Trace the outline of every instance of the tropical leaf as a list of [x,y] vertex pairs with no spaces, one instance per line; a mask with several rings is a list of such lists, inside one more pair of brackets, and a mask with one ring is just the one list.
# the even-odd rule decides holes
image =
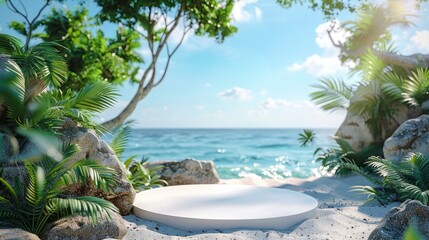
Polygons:
[[132,126],[134,125],[134,121],[130,120],[132,121],[127,121],[124,123],[116,127],[112,130],[112,135],[113,135],[112,139],[109,144],[112,149],[118,157],[119,158],[121,158],[123,153],[125,150],[128,141],[132,131]]
[[301,147],[306,146],[313,144],[315,137],[315,132],[313,130],[305,129],[304,128],[303,133],[300,133],[299,136],[298,140],[301,144]]
[[93,112],[101,112],[111,107],[116,103],[115,99],[118,95],[113,85],[106,82],[97,82],[95,83],[86,85],[85,87],[78,92],[75,96],[64,103],[65,107],[70,109],[77,108],[75,109],[85,110]]
[[50,199],[47,205],[47,211],[53,214],[55,213],[62,217],[78,214],[87,217],[94,224],[103,219],[111,219],[111,213],[118,213],[118,209],[110,202],[106,201],[106,200],[91,196],[81,196],[83,197],[67,198],[69,199],[59,198],[54,198]]
[[[71,166],[69,171],[63,175],[62,179],[64,186],[66,186],[71,183],[75,184],[76,183],[85,183],[91,180],[97,188],[105,191],[109,191],[109,186],[112,186],[118,182],[118,176],[115,170],[107,167],[101,166],[95,161],[84,159],[86,160],[81,160],[75,163]],[[52,171],[56,171],[55,169]]]
[[318,91],[312,92],[310,95],[311,99],[315,104],[320,106],[323,110],[328,111],[345,110],[348,108],[348,104],[353,93],[353,88],[347,86],[343,80],[339,79],[335,80],[336,79],[321,79],[320,84],[312,86],[318,89]]
[[22,54],[22,50],[24,45],[22,43],[18,38],[5,34],[1,34],[0,32],[0,51],[2,54],[11,55],[18,54]]
[[419,106],[425,101],[429,99],[429,68],[418,68],[417,70],[413,71],[411,77],[405,81],[403,86],[404,92],[404,101],[408,104],[412,106]]

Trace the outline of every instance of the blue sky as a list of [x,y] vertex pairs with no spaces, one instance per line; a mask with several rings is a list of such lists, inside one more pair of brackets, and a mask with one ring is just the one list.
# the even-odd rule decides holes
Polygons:
[[[154,128],[200,128],[204,127],[215,128],[327,128],[338,128],[346,113],[329,113],[321,111],[309,101],[309,94],[319,78],[330,76],[346,76],[347,68],[341,65],[336,56],[338,52],[330,43],[325,31],[330,23],[325,23],[321,13],[314,12],[304,7],[296,6],[290,9],[283,9],[272,0],[242,0],[237,3],[233,14],[238,32],[222,44],[218,44],[212,39],[190,35],[174,57],[164,82],[156,88],[141,102],[131,118],[137,120],[137,127]],[[429,21],[426,3],[419,13],[420,17],[415,19],[416,26],[407,29],[403,28],[394,29],[394,38],[398,41],[399,51],[407,55],[414,52],[429,53]],[[136,86],[125,84],[120,90],[121,96],[117,106],[99,116],[106,120],[124,107],[136,90]],[[0,13],[3,17],[0,21],[0,31],[8,33],[7,24],[11,19],[19,19],[3,5],[0,9]],[[343,13],[337,18],[341,21],[355,18],[352,14]],[[344,39],[343,35],[339,32],[336,39]],[[350,84],[357,79],[349,79]],[[144,55],[146,50],[139,51]],[[68,8],[73,8],[71,3]]]

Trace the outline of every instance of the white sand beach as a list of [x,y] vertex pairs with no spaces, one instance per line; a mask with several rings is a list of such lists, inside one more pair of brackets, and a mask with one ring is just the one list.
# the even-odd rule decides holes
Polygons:
[[245,229],[219,230],[187,231],[174,228],[154,222],[145,220],[132,215],[124,217],[128,228],[128,232],[124,239],[130,240],[137,239],[210,239],[225,240],[229,239],[242,240],[253,239],[257,240],[264,239],[366,239],[372,231],[391,208],[399,205],[399,203],[393,203],[387,206],[381,206],[376,203],[363,205],[366,201],[366,195],[358,195],[354,192],[350,192],[350,187],[357,185],[370,185],[370,183],[360,176],[352,176],[346,178],[330,177],[326,177],[306,179],[299,179],[291,178],[283,180],[249,178],[226,180],[222,180],[220,184],[243,184],[283,188],[302,192],[312,196],[319,201],[319,207],[317,211],[317,217],[313,219],[309,219],[290,228],[282,231]]

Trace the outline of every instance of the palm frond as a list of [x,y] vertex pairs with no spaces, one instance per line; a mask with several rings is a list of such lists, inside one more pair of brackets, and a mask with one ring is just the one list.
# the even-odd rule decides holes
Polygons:
[[404,97],[403,94],[404,93],[403,86],[404,82],[405,84],[405,79],[401,76],[399,75],[395,72],[389,72],[382,75],[381,80],[382,82],[381,91],[388,97],[394,101],[398,101],[402,102]]
[[405,82],[403,87],[404,91],[404,101],[408,104],[412,106],[419,106],[425,101],[429,99],[429,68],[419,68],[413,72],[409,79]]
[[9,110],[14,118],[18,118],[23,117],[24,113],[24,106],[25,84],[25,80],[24,76],[19,67],[16,63],[7,59],[0,55],[0,61],[7,61],[4,63],[4,69],[0,71],[0,106],[3,101],[9,108]]
[[29,51],[29,55],[41,60],[42,64],[38,67],[40,70],[40,75],[42,79],[46,80],[50,83],[52,83],[56,86],[60,86],[67,78],[68,67],[67,63],[64,58],[59,54],[61,50],[65,50],[65,47],[57,43],[53,42],[42,42],[33,47]]
[[344,80],[338,79],[321,79],[320,84],[312,86],[318,89],[318,91],[312,92],[310,95],[311,99],[315,104],[320,106],[323,110],[327,111],[346,110],[351,97],[353,93],[353,89],[345,84]]
[[360,73],[363,80],[370,81],[378,79],[385,73],[386,66],[384,62],[380,59],[369,49],[368,49],[366,54],[362,55],[360,59],[359,65],[355,68],[354,68],[352,72],[358,72]]
[[130,120],[132,121],[127,121],[124,123],[116,127],[112,130],[112,133],[113,137],[109,144],[111,148],[120,159],[125,149],[128,141],[132,131],[132,126],[134,125],[134,121]]
[[81,196],[83,197],[78,197],[66,199],[60,198],[54,198],[50,199],[46,209],[50,212],[58,214],[61,217],[78,214],[87,217],[94,224],[101,220],[106,219],[111,219],[111,212],[118,213],[118,209],[111,203],[105,200],[96,197],[88,196]]
[[73,98],[68,100],[65,104],[66,107],[70,109],[76,108],[82,110],[87,110],[93,112],[101,112],[113,106],[116,102],[116,97],[118,95],[113,85],[106,82],[98,82],[87,85],[77,93]]
[[89,180],[93,182],[98,189],[102,189],[109,192],[109,187],[114,185],[118,180],[118,175],[115,170],[104,166],[102,166],[95,161],[91,160],[86,160],[81,160],[75,163],[71,166],[69,171],[63,175],[62,180],[64,185],[68,185],[70,183],[87,183]]
[[22,50],[24,45],[22,43],[18,38],[5,34],[0,34],[0,52],[4,54],[11,55],[13,55],[17,53],[20,54],[22,54]]

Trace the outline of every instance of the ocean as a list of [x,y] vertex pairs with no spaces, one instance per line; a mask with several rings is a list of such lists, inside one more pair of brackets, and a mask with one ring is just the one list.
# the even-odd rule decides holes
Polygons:
[[336,129],[315,129],[316,135],[316,140],[313,146],[302,148],[297,140],[303,129],[134,129],[124,155],[125,158],[135,155],[147,158],[151,161],[166,160],[182,160],[188,158],[193,158],[199,160],[210,160],[214,162],[220,178],[227,179],[250,176],[263,178],[282,179],[290,177],[305,178],[316,176],[320,176],[320,164],[315,162],[313,154],[317,147],[329,147],[334,145],[332,138]]

